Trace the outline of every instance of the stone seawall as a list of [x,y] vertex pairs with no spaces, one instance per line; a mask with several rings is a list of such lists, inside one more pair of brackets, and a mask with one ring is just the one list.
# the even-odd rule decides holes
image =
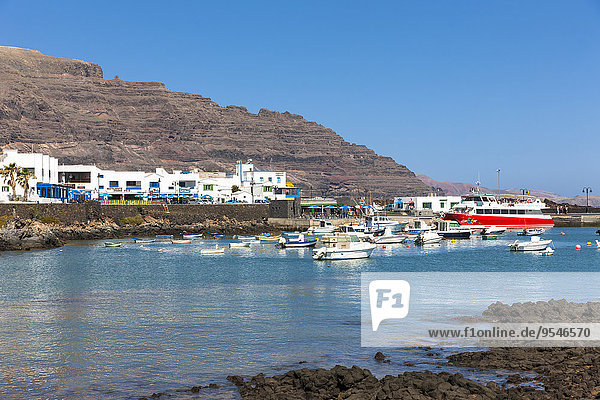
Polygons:
[[94,221],[112,220],[117,223],[128,217],[134,217],[138,215],[151,217],[168,221],[174,224],[188,224],[201,223],[208,220],[216,220],[226,218],[241,221],[262,221],[269,217],[269,206],[264,204],[211,205],[170,205],[166,208],[162,205],[102,205],[97,202],[88,202],[83,204],[28,204],[10,203],[0,204],[0,216],[19,217],[25,219],[52,219],[63,224],[86,223]]
[[600,214],[594,214],[591,213],[587,214],[570,214],[552,215],[553,220],[556,227],[600,227]]

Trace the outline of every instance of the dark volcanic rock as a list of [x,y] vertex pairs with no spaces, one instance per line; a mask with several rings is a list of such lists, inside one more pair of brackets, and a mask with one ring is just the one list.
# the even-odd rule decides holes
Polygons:
[[25,220],[18,218],[13,218],[0,230],[0,251],[19,250],[41,249],[58,247],[62,245],[61,241],[51,229],[46,225],[38,221],[30,220]]
[[63,163],[94,163],[100,166],[121,169],[149,169],[159,166],[187,169],[193,166],[212,171],[231,171],[236,160],[252,158],[258,168],[287,170],[294,182],[317,193],[342,195],[369,190],[375,196],[428,194],[432,190],[406,168],[388,157],[379,156],[365,146],[348,143],[333,131],[298,115],[261,109],[258,114],[249,113],[244,107],[234,106],[223,107],[200,95],[170,91],[160,82],[129,82],[118,79],[104,80],[100,66],[88,62],[50,57],[36,51],[0,46],[0,146],[29,150],[34,143],[35,149],[60,158]]
[[379,380],[367,370],[354,366],[350,368],[336,366],[330,370],[320,369],[301,369],[273,377],[266,377],[261,374],[251,378],[249,382],[245,382],[242,377],[232,376],[227,378],[236,385],[243,399],[253,400],[306,399],[320,400],[331,399],[351,399],[355,400],[368,399],[480,399],[496,399],[499,393],[492,389],[465,378],[460,374],[452,374],[444,372],[437,374],[428,371],[424,372],[409,372],[396,376],[389,375]]

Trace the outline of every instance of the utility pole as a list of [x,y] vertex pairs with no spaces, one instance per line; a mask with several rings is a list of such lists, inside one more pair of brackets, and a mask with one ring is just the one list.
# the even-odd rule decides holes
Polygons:
[[586,193],[586,213],[588,213],[589,205],[589,193],[592,192],[592,188],[590,187],[584,187],[582,191],[584,193]]
[[497,169],[498,179],[498,201],[500,201],[500,173],[501,169],[499,168]]

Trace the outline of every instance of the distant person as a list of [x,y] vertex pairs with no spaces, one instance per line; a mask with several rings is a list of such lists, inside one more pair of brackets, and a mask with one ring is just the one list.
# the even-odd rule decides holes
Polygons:
[[565,214],[568,214],[568,206],[565,205]]
[[560,205],[559,207],[557,204],[556,209],[557,214],[560,214]]

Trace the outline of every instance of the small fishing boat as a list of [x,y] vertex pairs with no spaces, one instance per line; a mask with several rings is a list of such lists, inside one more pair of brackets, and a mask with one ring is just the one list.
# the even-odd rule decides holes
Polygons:
[[552,240],[543,240],[538,236],[533,236],[529,242],[521,242],[518,240],[511,244],[509,246],[510,251],[514,251],[518,252],[525,251],[542,251],[548,247],[552,244]]
[[222,254],[225,252],[225,248],[220,248],[217,247],[213,248],[202,249],[199,254],[206,255],[215,255]]
[[481,232],[481,235],[498,235],[502,234],[507,231],[505,227],[492,226],[484,228]]
[[435,232],[431,231],[426,231],[419,234],[414,241],[415,245],[424,245],[435,244],[441,242],[442,238],[443,237],[439,235]]
[[132,239],[134,242],[135,243],[152,243],[156,241],[156,239],[145,239],[132,237]]
[[368,258],[377,246],[376,244],[361,241],[357,235],[340,234],[336,236],[323,238],[323,246],[320,247],[313,250],[313,259],[318,260],[340,260],[353,259]]
[[242,248],[251,246],[249,241],[244,241],[242,242],[233,242],[229,244],[229,247],[232,248]]
[[191,244],[192,242],[192,240],[190,239],[185,239],[181,240],[172,240],[171,243],[174,244]]
[[318,241],[318,239],[314,237],[310,238],[306,238],[304,234],[300,234],[297,238],[287,238],[282,236],[278,242],[282,248],[289,248],[308,247],[312,247],[316,245]]
[[106,247],[122,247],[123,243],[121,242],[105,242],[104,245]]
[[550,256],[554,255],[554,251],[556,251],[550,247],[548,247],[542,251],[537,252],[536,254],[542,256]]
[[498,236],[495,234],[485,234],[481,235],[482,240],[497,240]]
[[156,235],[156,240],[159,241],[168,241],[173,239],[173,235]]
[[310,227],[307,231],[308,234],[320,235],[333,233],[339,229],[330,222],[331,221],[320,220],[319,222],[319,226],[317,227]]
[[183,239],[190,239],[188,240],[200,239],[202,238],[202,234],[195,234],[183,232],[181,235]]
[[546,230],[542,228],[526,228],[521,231],[517,232],[518,237],[519,236],[537,236],[543,234]]
[[394,244],[403,243],[407,239],[407,235],[396,232],[393,227],[389,226],[384,229],[383,235],[373,235],[372,242],[379,244]]
[[261,243],[264,242],[278,242],[281,237],[282,236],[257,236],[257,238]]
[[597,248],[600,249],[600,241],[599,240],[595,240]]
[[215,232],[209,232],[210,235],[214,237],[212,238],[218,239],[222,239],[224,238],[224,234]]

